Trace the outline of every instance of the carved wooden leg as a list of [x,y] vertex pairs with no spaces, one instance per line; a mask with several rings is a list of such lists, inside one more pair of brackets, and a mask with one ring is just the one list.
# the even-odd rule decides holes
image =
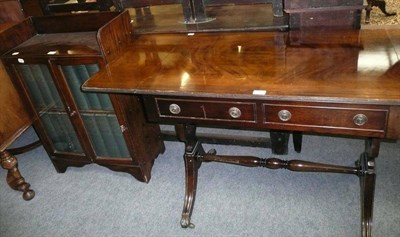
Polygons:
[[366,11],[365,23],[368,24],[370,23],[370,15],[372,8],[372,0],[367,0],[368,5],[367,5],[365,9]]
[[201,145],[197,140],[196,135],[196,127],[191,125],[176,125],[175,128],[178,138],[185,143],[185,152],[184,156],[185,166],[185,195],[183,209],[182,213],[181,226],[184,228],[191,227],[189,228],[194,228],[194,224],[190,222],[191,217],[195,200],[197,185],[198,170],[201,164],[199,157],[203,155],[204,151]]
[[395,11],[390,13],[386,11],[386,4],[385,0],[372,0],[371,3],[372,8],[374,6],[378,7],[382,12],[383,13],[387,16],[391,16],[396,15]]
[[362,153],[360,159],[357,163],[360,168],[360,176],[361,206],[361,228],[362,226],[361,235],[363,237],[372,237],[372,220],[373,208],[375,185],[376,176],[375,169],[375,159],[378,155],[380,142],[378,139],[372,139],[366,141],[366,152]]
[[4,152],[0,152],[0,159],[1,165],[3,168],[8,170],[7,177],[7,182],[10,187],[15,190],[22,191],[24,200],[31,200],[35,195],[34,191],[30,189],[29,190],[30,184],[25,182],[25,180],[20,173],[18,167],[18,163],[16,157],[7,151],[2,151]]

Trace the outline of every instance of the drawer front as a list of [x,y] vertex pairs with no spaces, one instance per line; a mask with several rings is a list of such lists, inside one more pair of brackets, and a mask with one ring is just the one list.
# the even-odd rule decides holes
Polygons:
[[166,118],[180,120],[178,119],[193,120],[224,121],[248,123],[256,123],[256,104],[248,102],[215,101],[203,100],[191,100],[179,99],[159,98],[155,98],[156,106],[159,118]]
[[[320,129],[328,129],[336,133],[345,133],[344,130],[348,130],[347,134],[351,134],[351,131],[356,131],[360,135],[374,135],[383,136],[385,131],[387,118],[388,114],[388,110],[384,109],[370,109],[346,107],[305,106],[287,105],[263,104],[264,118],[264,123],[272,127],[277,126],[283,126],[288,129],[293,128],[298,128],[303,127],[311,129],[304,129],[312,131],[313,128]],[[362,133],[363,130],[366,133]]]

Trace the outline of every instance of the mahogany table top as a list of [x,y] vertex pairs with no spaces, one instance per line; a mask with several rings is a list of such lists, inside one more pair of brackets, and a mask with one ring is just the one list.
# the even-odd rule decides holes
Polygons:
[[211,33],[181,34],[149,34],[136,36],[122,55],[85,83],[82,88],[87,91],[145,94],[165,94],[235,98],[253,98],[293,99],[305,101],[322,101],[400,105],[400,27],[388,27],[357,30],[337,31],[322,30],[316,31]]

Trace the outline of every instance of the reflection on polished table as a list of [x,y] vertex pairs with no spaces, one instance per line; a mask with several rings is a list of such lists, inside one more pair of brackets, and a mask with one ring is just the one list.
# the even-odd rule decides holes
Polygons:
[[[174,124],[178,138],[185,143],[184,157],[186,173],[186,190],[181,224],[184,228],[194,226],[190,221],[197,187],[197,173],[202,161],[213,161],[248,166],[260,166],[273,169],[281,168],[305,172],[330,172],[358,175],[360,180],[361,196],[362,236],[371,236],[372,216],[375,180],[375,159],[378,155],[381,139],[400,139],[400,26],[356,30],[333,30],[274,32],[201,33],[191,34],[151,34],[135,36],[123,54],[86,82],[82,87],[86,91],[129,94],[142,102],[148,123]],[[366,138],[365,151],[361,154],[354,167],[347,167],[296,160],[286,161],[275,158],[266,159],[249,156],[231,156],[217,155],[215,150],[205,152],[196,136],[197,125],[224,128],[315,133],[325,135],[334,134]]]

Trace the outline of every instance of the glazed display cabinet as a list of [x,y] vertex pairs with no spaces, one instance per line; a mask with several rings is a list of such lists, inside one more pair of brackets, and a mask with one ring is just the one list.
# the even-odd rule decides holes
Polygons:
[[[135,139],[139,136],[145,137],[147,133],[155,134],[160,133],[159,126],[147,124],[140,110],[140,106],[135,106],[139,102],[123,95],[112,95],[93,93],[85,93],[81,91],[81,84],[114,59],[130,39],[132,31],[128,12],[106,12],[44,17],[29,18],[11,29],[4,37],[16,34],[23,42],[3,55],[2,59],[20,94],[25,95],[35,110],[38,119],[34,126],[58,172],[65,172],[69,166],[81,166],[92,163],[96,163],[107,167],[113,170],[128,172],[141,181],[149,182],[153,162],[157,155],[165,149],[163,143],[155,139],[151,140]],[[128,109],[130,114],[117,113]]]

